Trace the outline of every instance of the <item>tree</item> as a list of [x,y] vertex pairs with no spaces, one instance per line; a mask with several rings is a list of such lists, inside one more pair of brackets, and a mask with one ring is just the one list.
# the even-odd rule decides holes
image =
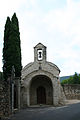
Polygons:
[[9,56],[8,49],[10,48],[8,48],[10,44],[9,38],[10,34],[10,30],[11,22],[9,17],[7,17],[6,24],[5,24],[4,37],[4,42],[3,55],[3,73],[4,79],[7,79],[8,78],[9,70],[8,58]]
[[74,76],[73,77],[73,83],[75,84],[79,84],[79,77],[77,73],[75,72]]
[[[11,28],[10,35],[10,39],[12,43],[11,45],[12,47],[11,52],[12,50],[13,55],[11,59],[12,59],[12,65],[14,65],[15,69],[15,73],[16,77],[20,77],[21,75],[21,71],[22,67],[21,62],[21,53],[20,40],[20,36],[19,27],[19,23],[17,17],[16,18],[16,13],[14,13],[13,17],[12,15],[11,24]],[[14,61],[13,62],[13,60],[14,60]]]
[[[4,72],[3,72],[5,80],[6,79],[7,79],[9,74],[11,74],[12,67],[14,64],[15,71],[15,75],[16,77],[20,77],[21,75],[21,71],[22,67],[21,62],[21,51],[20,42],[20,38],[19,25],[18,20],[16,16],[16,13],[14,13],[12,17],[10,22],[9,23],[9,29],[8,26],[4,28],[6,29],[5,30],[6,32],[8,28],[9,30],[9,32],[7,36],[6,37],[4,33],[4,44],[3,53],[3,59],[4,63],[3,67],[3,71],[6,71]],[[5,49],[5,45],[7,48],[8,49]],[[5,41],[7,41],[8,38],[8,42],[6,42]],[[4,54],[5,53],[6,51],[6,54]],[[7,22],[5,23],[7,24]]]
[[61,84],[61,85],[68,84],[68,79],[66,79],[62,81]]
[[61,83],[62,85],[65,84],[80,84],[80,74],[78,75],[75,71],[75,74],[68,79],[62,81]]
[[0,72],[0,82],[3,81],[3,74],[4,73]]

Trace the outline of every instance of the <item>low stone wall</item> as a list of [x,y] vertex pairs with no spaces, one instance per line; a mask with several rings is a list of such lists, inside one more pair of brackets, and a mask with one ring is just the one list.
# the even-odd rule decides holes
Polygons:
[[[10,116],[10,115],[14,113],[14,109],[15,107],[14,103],[16,102],[18,111],[20,108],[20,78],[15,78],[14,83],[16,83],[17,89],[15,89],[15,86],[12,90],[12,80],[10,76],[7,81],[4,81],[0,80],[0,119],[1,120],[1,118],[5,118]],[[15,93],[16,91],[16,95],[15,97]]]
[[76,99],[80,100],[80,84],[69,84],[71,85],[67,84],[63,84],[65,85],[62,85],[66,98],[67,99],[71,100],[72,99]]
[[0,117],[2,117],[4,113],[3,109],[3,105],[4,101],[3,102],[4,98],[3,89],[3,85],[0,81]]
[[9,83],[5,82],[0,82],[0,119],[3,118],[7,117],[11,114],[10,111],[10,87]]

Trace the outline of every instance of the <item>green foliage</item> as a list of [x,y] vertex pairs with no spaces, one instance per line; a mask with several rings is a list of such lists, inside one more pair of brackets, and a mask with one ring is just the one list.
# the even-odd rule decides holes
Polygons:
[[15,75],[16,77],[20,77],[21,75],[21,71],[22,67],[21,62],[21,51],[20,42],[20,38],[19,25],[18,20],[15,13],[14,13],[11,19],[11,21],[9,17],[8,17],[5,25],[4,36],[4,41],[3,56],[3,73],[5,80],[6,80],[11,73],[12,68],[13,64],[15,68]]
[[68,79],[62,81],[61,83],[62,85],[65,84],[80,84],[80,73],[79,75],[75,72],[74,76],[72,76]]
[[9,70],[10,70],[9,67],[8,63],[9,53],[8,51],[10,44],[9,38],[10,34],[10,30],[11,22],[9,17],[7,17],[6,24],[5,24],[4,37],[4,42],[3,55],[3,71],[4,79],[7,79],[8,78]]
[[80,80],[78,75],[77,74],[76,72],[75,75],[73,77],[73,84],[80,84]]
[[4,80],[3,79],[3,74],[4,73],[0,72],[0,81]]
[[68,84],[68,79],[64,80],[61,82],[61,85],[66,84]]

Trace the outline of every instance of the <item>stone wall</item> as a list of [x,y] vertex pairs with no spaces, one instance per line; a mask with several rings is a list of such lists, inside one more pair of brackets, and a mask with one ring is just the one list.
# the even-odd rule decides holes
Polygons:
[[4,98],[3,89],[3,85],[1,81],[0,83],[0,117],[2,117],[4,113],[3,109],[3,105],[4,101],[3,102]]
[[10,86],[9,82],[6,82],[4,85],[4,116],[6,116],[6,117],[10,115],[11,113],[11,109],[10,96]]
[[10,101],[10,86],[9,82],[1,82],[0,80],[0,118],[4,118],[9,116],[11,114]]
[[[0,80],[0,118],[3,118],[8,117],[12,114],[14,113],[14,108],[17,108],[19,111],[20,107],[20,78],[15,78],[13,82],[12,81],[11,77],[9,77],[7,81],[4,81]],[[14,86],[12,90],[12,83]],[[15,86],[16,84],[16,88],[15,90]],[[15,93],[16,91],[16,95]]]
[[64,86],[63,84],[63,88],[66,98],[69,99],[76,99],[80,100],[80,84],[72,84],[68,85],[70,84],[65,84]]

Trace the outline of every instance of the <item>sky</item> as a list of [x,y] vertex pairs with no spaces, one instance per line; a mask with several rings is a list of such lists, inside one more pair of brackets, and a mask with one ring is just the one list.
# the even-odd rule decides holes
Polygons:
[[64,76],[73,75],[75,72],[80,73],[80,0],[2,0],[0,3],[0,71],[2,71],[2,54],[3,44],[4,32],[4,28],[7,17],[8,16],[11,18],[15,11],[19,21],[20,36],[21,42],[22,63],[22,65],[23,67],[29,63],[34,61],[34,48],[39,42],[43,44],[47,47],[47,61],[49,61],[57,65],[61,71],[60,76]]

